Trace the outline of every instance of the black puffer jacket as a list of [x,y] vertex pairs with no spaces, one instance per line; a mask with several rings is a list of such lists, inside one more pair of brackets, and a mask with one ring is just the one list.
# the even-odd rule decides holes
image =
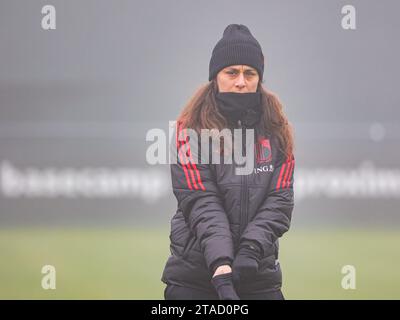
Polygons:
[[245,243],[258,245],[262,250],[258,273],[252,278],[240,284],[240,293],[272,291],[281,288],[282,276],[278,258],[278,240],[289,228],[291,216],[294,205],[293,182],[295,160],[293,156],[286,159],[278,149],[277,139],[272,137],[257,136],[255,146],[255,161],[253,173],[246,175],[236,175],[235,164],[185,164],[183,157],[193,157],[190,151],[178,153],[178,164],[171,164],[171,174],[173,190],[178,202],[178,208],[171,221],[170,246],[171,254],[166,263],[161,280],[166,283],[208,290],[214,290],[210,281],[217,266],[224,264],[231,264],[240,245]]

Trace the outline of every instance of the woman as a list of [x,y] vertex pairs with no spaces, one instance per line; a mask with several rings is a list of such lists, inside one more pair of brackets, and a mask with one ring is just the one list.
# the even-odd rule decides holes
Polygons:
[[[171,164],[172,188],[178,202],[178,208],[171,222],[170,247],[171,253],[166,264],[161,280],[167,284],[164,293],[165,299],[218,299],[225,300],[248,299],[284,299],[281,291],[282,277],[278,256],[278,240],[289,228],[294,203],[293,186],[294,164],[292,131],[278,98],[261,86],[264,69],[264,58],[261,47],[246,26],[233,24],[226,27],[222,37],[213,50],[209,68],[209,83],[198,90],[178,117],[178,129],[176,133],[178,154],[177,163]],[[236,163],[196,163],[192,160],[195,156],[186,137],[182,138],[182,132],[186,132],[188,127],[199,133],[201,129],[240,129],[245,135],[249,129],[255,131],[254,158],[254,170],[249,174],[235,174]],[[220,155],[227,151],[222,148]]]

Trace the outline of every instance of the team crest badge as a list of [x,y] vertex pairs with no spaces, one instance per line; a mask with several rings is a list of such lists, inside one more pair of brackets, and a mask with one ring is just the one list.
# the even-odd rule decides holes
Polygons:
[[271,150],[270,141],[268,138],[262,136],[260,137],[259,137],[255,147],[256,147],[256,158],[257,164],[261,163],[270,162],[272,159],[272,154]]

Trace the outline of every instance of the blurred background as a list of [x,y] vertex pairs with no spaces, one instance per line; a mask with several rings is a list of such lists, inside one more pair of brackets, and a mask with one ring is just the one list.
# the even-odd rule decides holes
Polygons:
[[[400,63],[398,1],[230,1],[118,1],[1,0],[0,8],[0,299],[163,299],[164,285],[160,279],[169,251],[170,220],[176,209],[176,200],[172,193],[168,164],[151,165],[146,160],[146,150],[152,143],[145,140],[149,129],[159,128],[168,133],[168,127],[197,88],[207,82],[211,52],[228,23],[246,24],[261,44],[266,60],[264,85],[278,95],[295,130],[296,145],[295,200],[291,229],[281,240],[280,259],[283,272],[283,291],[286,299],[400,299],[400,168],[399,85]],[[56,270],[56,290],[46,290],[41,287],[43,265],[53,265]],[[42,7],[51,4],[56,9],[56,29],[42,29]],[[342,268],[347,265],[354,266],[356,273],[356,289],[342,289]],[[348,4],[355,8],[356,30],[342,28],[342,7]]]

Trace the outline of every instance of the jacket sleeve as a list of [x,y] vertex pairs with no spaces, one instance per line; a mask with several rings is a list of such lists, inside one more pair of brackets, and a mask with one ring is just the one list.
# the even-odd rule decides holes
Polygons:
[[199,242],[201,250],[204,255],[209,270],[213,273],[219,265],[230,264],[233,260],[233,242],[228,219],[224,209],[214,177],[209,164],[193,163],[193,159],[199,155],[191,152],[189,142],[185,139],[181,141],[179,134],[184,130],[179,127],[175,136],[175,142],[177,157],[177,163],[171,164],[171,173],[173,192],[178,202],[178,206],[182,211],[188,226]]
[[294,156],[286,157],[280,152],[275,162],[273,174],[268,190],[267,194],[257,211],[256,215],[248,224],[241,236],[240,241],[240,245],[249,244],[256,244],[261,250],[261,254],[265,257],[273,254],[273,244],[279,238],[289,229],[292,213],[294,206],[294,194],[293,189],[295,160]]

